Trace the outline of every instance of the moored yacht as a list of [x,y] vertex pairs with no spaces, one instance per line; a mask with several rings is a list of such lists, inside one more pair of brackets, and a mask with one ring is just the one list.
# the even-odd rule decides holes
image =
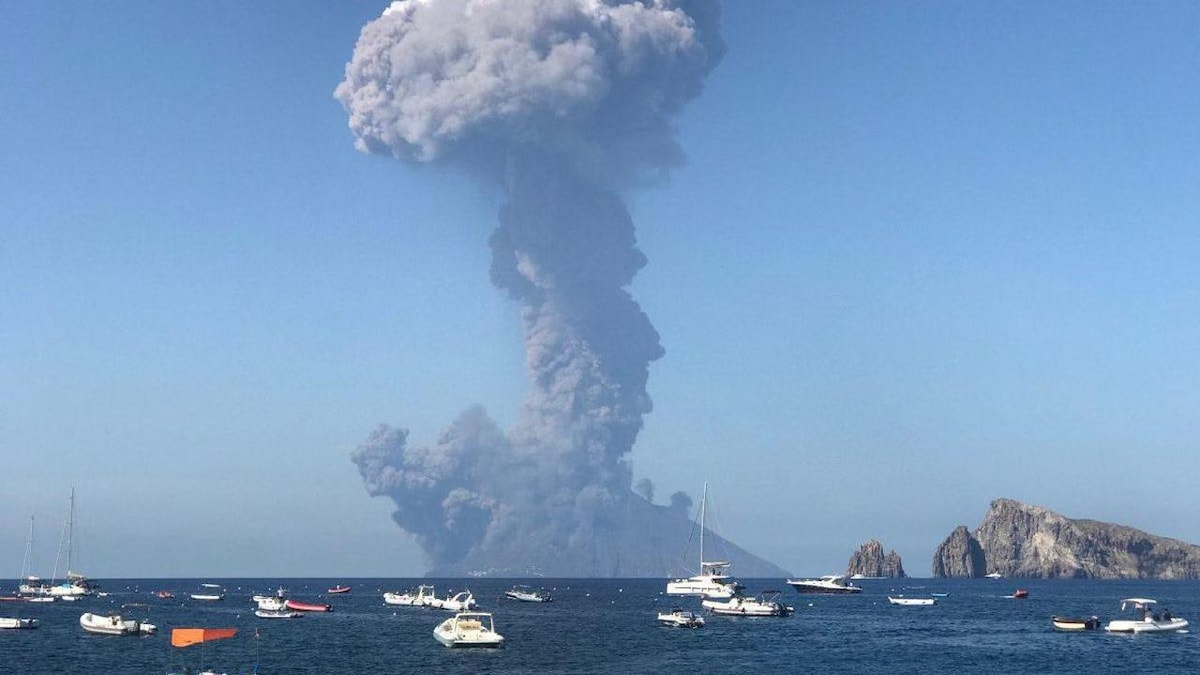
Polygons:
[[707,496],[707,483],[705,483],[700,506],[699,539],[700,573],[690,577],[674,579],[666,584],[667,595],[693,595],[717,599],[733,599],[743,587],[725,572],[732,566],[729,561],[706,561],[704,557],[704,544]]
[[792,586],[798,593],[813,594],[849,594],[863,592],[861,587],[845,583],[844,577],[840,575],[825,575],[815,579],[805,579],[795,580],[789,579],[785,582]]
[[738,595],[723,602],[719,601],[706,599],[702,601],[702,606],[707,610],[715,614],[738,616],[788,616],[794,612],[794,608],[786,605],[779,601],[779,591],[764,591],[759,597],[754,598]]

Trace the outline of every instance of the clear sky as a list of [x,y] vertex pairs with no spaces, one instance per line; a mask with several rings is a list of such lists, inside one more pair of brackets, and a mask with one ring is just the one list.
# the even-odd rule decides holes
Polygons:
[[[647,265],[630,289],[660,333],[666,356],[652,364],[648,389],[656,405],[630,458],[635,476],[653,479],[659,498],[709,482],[719,533],[799,575],[838,571],[858,544],[875,537],[900,553],[910,574],[927,575],[933,549],[957,524],[977,525],[992,498],[1009,497],[1200,544],[1200,452],[1200,5],[1187,2],[820,2],[747,0],[726,4],[722,28],[730,52],[677,122],[689,163],[661,183],[628,195]],[[390,521],[391,502],[369,497],[348,454],[381,422],[409,428],[416,442],[428,442],[465,407],[479,402],[507,428],[526,389],[518,308],[489,283],[487,236],[495,225],[498,196],[456,173],[356,152],[344,109],[332,96],[363,24],[379,15],[386,3],[133,2],[9,2],[0,9],[0,492],[0,568],[19,573],[31,513],[37,517],[37,566],[49,575],[72,484],[78,489],[77,565],[93,576],[413,576],[424,570],[420,549]]]

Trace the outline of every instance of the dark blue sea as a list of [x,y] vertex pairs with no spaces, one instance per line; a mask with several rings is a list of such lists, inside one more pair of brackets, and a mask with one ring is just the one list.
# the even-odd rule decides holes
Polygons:
[[[1200,582],[1045,580],[949,580],[921,579],[864,581],[861,596],[801,596],[778,580],[747,581],[749,592],[778,588],[797,613],[785,618],[735,618],[708,616],[706,627],[692,630],[659,627],[655,613],[677,606],[699,610],[699,600],[664,597],[664,579],[536,580],[531,584],[553,590],[554,603],[519,603],[501,595],[515,581],[494,579],[229,579],[183,580],[112,580],[101,584],[110,596],[48,604],[0,602],[0,616],[40,618],[37,630],[0,630],[0,675],[165,673],[172,665],[204,666],[223,672],[278,674],[341,674],[622,673],[874,673],[1100,674],[1138,672],[1198,672],[1200,666]],[[422,582],[436,584],[439,597],[451,590],[472,590],[482,610],[491,611],[507,645],[502,650],[451,650],[435,642],[431,630],[450,613],[431,609],[385,606],[382,592],[412,588]],[[1053,614],[1116,617],[1121,597],[1149,597],[1192,622],[1191,633],[1141,636],[1054,632],[1049,621]],[[282,585],[294,599],[333,604],[334,612],[291,620],[266,620],[254,616],[251,595],[271,592]],[[157,636],[111,637],[84,633],[77,618],[88,611],[148,620],[160,627]],[[172,627],[239,628],[234,639],[182,649],[169,646]],[[886,594],[949,593],[930,608],[889,606]],[[198,602],[186,597],[203,581],[223,583],[228,593],[222,602]],[[326,590],[341,583],[353,587],[349,594],[327,595]],[[174,600],[160,600],[152,594],[161,588],[177,593]],[[1027,599],[1004,598],[1019,587],[1030,591]]]

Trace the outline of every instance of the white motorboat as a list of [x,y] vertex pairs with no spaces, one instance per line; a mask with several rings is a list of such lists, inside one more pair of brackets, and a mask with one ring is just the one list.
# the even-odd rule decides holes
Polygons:
[[504,638],[495,632],[492,614],[480,612],[461,612],[439,624],[433,631],[434,637],[442,644],[448,647],[502,647]]
[[200,601],[219,601],[223,599],[225,595],[224,588],[219,584],[204,583],[200,586],[204,589],[189,595],[192,599]]
[[794,608],[786,605],[779,601],[780,592],[776,591],[765,591],[755,598],[738,595],[725,601],[703,599],[702,606],[707,610],[715,614],[734,616],[788,616],[794,612]]
[[258,617],[262,618],[275,619],[298,618],[304,615],[302,612],[286,609],[281,607],[280,609],[263,609],[261,608],[254,610],[254,614]]
[[281,597],[271,596],[255,596],[257,610],[269,612],[277,612],[285,609],[286,599]]
[[672,609],[671,611],[658,613],[657,620],[660,624],[672,627],[693,628],[702,627],[706,624],[703,617],[696,613],[679,609]]
[[845,583],[844,575],[823,575],[816,579],[803,579],[795,580],[789,579],[785,582],[792,586],[798,593],[807,594],[846,594],[861,593],[863,589],[861,587]]
[[412,606],[426,606],[426,599],[436,597],[434,587],[430,585],[421,585],[414,591],[411,590],[403,593],[386,592],[383,596],[385,604],[393,605]]
[[704,554],[704,538],[706,529],[707,485],[705,482],[699,512],[700,516],[699,527],[699,557],[700,573],[686,578],[679,578],[668,582],[666,586],[666,595],[688,595],[719,599],[730,599],[735,597],[743,587],[735,581],[726,572],[732,565],[727,561],[706,561]]
[[550,593],[542,589],[533,589],[527,586],[518,585],[509,590],[505,591],[505,596],[519,601],[528,602],[549,602],[553,599]]
[[1133,633],[1153,633],[1186,632],[1189,623],[1186,619],[1172,616],[1169,610],[1164,609],[1160,612],[1153,611],[1157,600],[1145,598],[1129,598],[1121,601],[1121,610],[1125,611],[1128,606],[1140,617],[1135,619],[1122,619],[1109,621],[1104,630],[1110,632]]
[[937,604],[936,598],[931,597],[925,598],[912,598],[900,596],[888,596],[888,600],[890,604],[904,606],[929,606]]
[[0,629],[33,629],[38,627],[39,623],[38,619],[28,618],[6,618],[0,617]]
[[129,635],[146,635],[155,633],[158,629],[154,624],[136,620],[126,620],[120,615],[102,615],[90,613],[85,613],[80,617],[79,622],[84,631],[100,634],[124,636]]
[[985,575],[985,578],[990,579],[999,579],[1004,578],[1002,574],[998,572],[993,572]]
[[476,601],[469,590],[460,592],[454,595],[442,600],[437,604],[431,604],[430,606],[447,611],[462,612],[470,611],[476,607]]

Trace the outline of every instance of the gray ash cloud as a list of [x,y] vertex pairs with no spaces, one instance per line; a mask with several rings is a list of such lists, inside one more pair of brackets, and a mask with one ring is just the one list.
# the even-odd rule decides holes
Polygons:
[[514,428],[502,432],[479,407],[467,410],[431,445],[409,445],[406,431],[383,426],[352,454],[371,494],[391,497],[397,523],[417,537],[436,571],[490,566],[513,573],[535,568],[559,574],[605,574],[655,566],[636,555],[605,550],[639,545],[633,531],[669,533],[686,525],[686,509],[657,507],[632,492],[628,455],[652,406],[646,390],[649,364],[663,355],[658,334],[626,288],[646,262],[621,193],[683,163],[672,122],[685,103],[700,93],[704,79],[725,52],[717,28],[720,11],[715,0],[409,0],[392,4],[381,17],[365,26],[335,96],[346,106],[358,149],[415,164],[440,164],[458,168],[504,191],[498,226],[490,236],[492,282],[520,304],[530,388]]

